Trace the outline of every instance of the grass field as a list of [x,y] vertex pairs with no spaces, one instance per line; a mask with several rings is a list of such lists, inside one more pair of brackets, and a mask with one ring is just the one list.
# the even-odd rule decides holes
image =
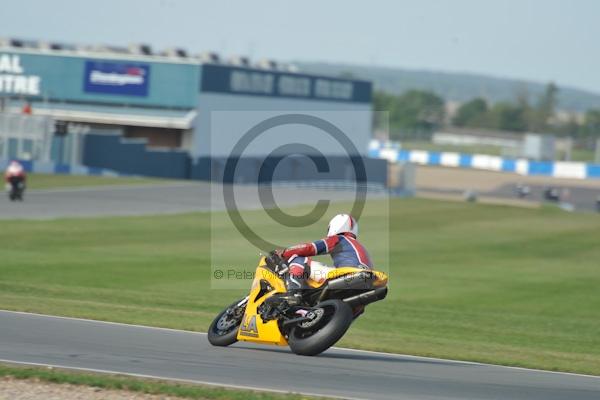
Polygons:
[[55,174],[29,174],[27,183],[28,189],[47,189],[71,187],[97,186],[114,185],[147,184],[164,182],[166,180],[136,177],[117,177],[65,175]]
[[[350,330],[340,345],[360,348],[594,374],[600,375],[600,219],[596,214],[572,214],[545,208],[534,210],[508,207],[412,199],[392,201],[390,205],[390,294],[386,300],[372,305]],[[44,221],[0,221],[0,308],[28,311],[205,331],[216,313],[245,291],[210,289],[210,224],[216,258],[253,266],[258,253],[244,244],[240,234],[227,229],[227,215],[197,213],[188,215]],[[386,208],[373,202],[361,219],[362,237],[376,263],[386,264],[388,247],[385,237],[388,216]],[[289,242],[317,237],[323,233],[323,226],[298,230],[284,229],[263,218],[259,211],[247,215],[261,225],[261,231],[279,236]]]
[[442,145],[427,141],[402,141],[402,149],[409,150],[437,151],[440,152],[454,152],[472,154],[486,154],[500,156],[501,154],[501,147],[489,145]]

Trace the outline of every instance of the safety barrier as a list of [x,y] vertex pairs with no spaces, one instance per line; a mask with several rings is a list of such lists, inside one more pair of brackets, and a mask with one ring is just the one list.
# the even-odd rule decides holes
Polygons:
[[414,150],[404,150],[399,148],[378,143],[371,143],[369,150],[369,157],[384,159],[394,162],[410,162],[423,165],[468,168],[474,169],[516,173],[521,175],[538,176],[547,176],[559,178],[584,179],[600,179],[600,164],[577,162],[555,161],[537,161],[520,158],[516,159],[480,154],[472,154],[449,152],[441,152]]

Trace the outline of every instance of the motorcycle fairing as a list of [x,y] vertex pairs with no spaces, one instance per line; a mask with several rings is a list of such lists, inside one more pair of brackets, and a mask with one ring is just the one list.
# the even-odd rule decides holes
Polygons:
[[[262,257],[257,268],[243,319],[238,332],[237,339],[241,341],[280,345],[287,345],[287,341],[280,331],[277,320],[270,320],[264,323],[257,310],[260,305],[268,298],[277,293],[285,293],[286,289],[283,280],[274,272],[266,267],[265,257]],[[260,281],[266,281],[273,289],[265,294],[261,293],[264,289]]]

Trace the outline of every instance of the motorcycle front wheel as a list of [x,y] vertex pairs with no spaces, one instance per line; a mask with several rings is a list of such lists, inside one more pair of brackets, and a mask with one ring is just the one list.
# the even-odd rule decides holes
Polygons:
[[208,341],[215,346],[228,346],[238,341],[237,338],[238,329],[242,321],[245,309],[246,303],[240,304],[245,298],[233,303],[224,310],[214,319],[209,328],[208,333]]
[[335,344],[345,333],[350,326],[353,320],[353,313],[351,307],[340,300],[327,300],[318,304],[312,312],[314,317],[312,320],[298,324],[290,332],[288,338],[288,343],[291,349],[295,354],[309,356],[313,356],[319,354]]

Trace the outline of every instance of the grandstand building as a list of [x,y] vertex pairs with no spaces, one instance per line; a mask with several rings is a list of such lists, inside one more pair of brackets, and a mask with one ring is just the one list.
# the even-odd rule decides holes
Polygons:
[[[41,134],[48,142],[46,151],[34,152],[31,135],[15,135],[8,121],[0,130],[0,158],[43,159],[61,164],[78,164],[126,173],[181,178],[211,178],[210,167],[223,162],[247,129],[248,121],[241,125],[235,113],[252,112],[256,121],[283,112],[317,114],[338,126],[350,140],[361,156],[366,154],[371,134],[371,83],[366,81],[310,75],[297,72],[293,66],[264,61],[254,64],[242,56],[225,61],[213,53],[192,56],[182,49],[172,49],[155,55],[149,46],[139,45],[123,48],[107,46],[79,46],[8,39],[0,41],[0,113],[16,115],[24,112],[38,118],[51,119],[54,132]],[[282,128],[276,138],[258,139],[248,154],[234,156],[255,158],[257,163],[274,155],[266,150],[288,143],[301,143],[333,158],[343,156],[344,149],[334,146],[324,133],[315,133],[304,127],[291,125]],[[65,126],[63,133],[56,127]]]

